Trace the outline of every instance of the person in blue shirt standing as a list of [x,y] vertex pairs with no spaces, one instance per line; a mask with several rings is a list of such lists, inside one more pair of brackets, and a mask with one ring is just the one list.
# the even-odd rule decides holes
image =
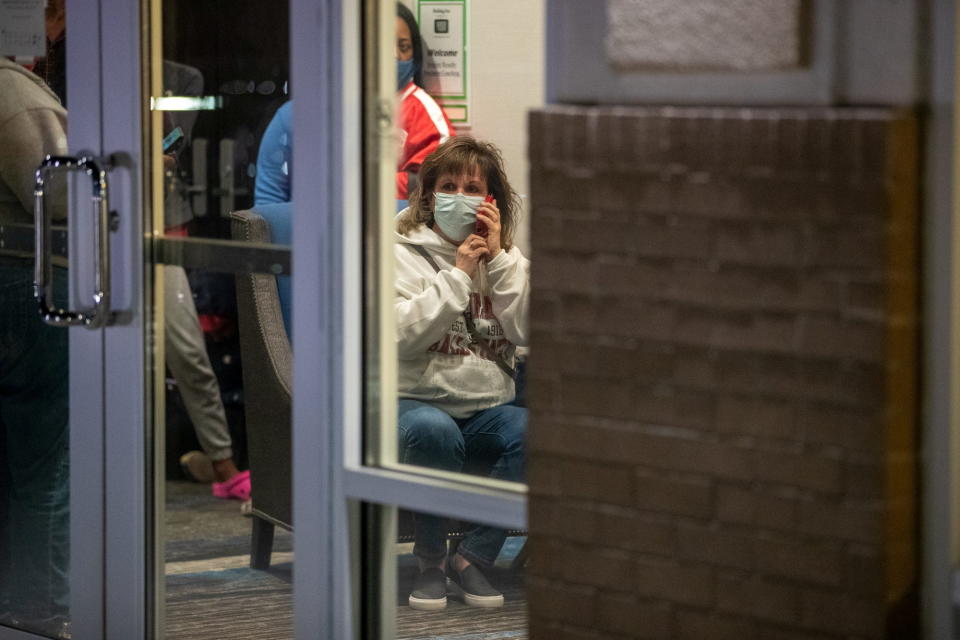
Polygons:
[[255,205],[260,205],[287,202],[291,199],[292,188],[290,178],[290,171],[292,156],[292,102],[288,101],[278,109],[263,135],[258,154],[254,201]]

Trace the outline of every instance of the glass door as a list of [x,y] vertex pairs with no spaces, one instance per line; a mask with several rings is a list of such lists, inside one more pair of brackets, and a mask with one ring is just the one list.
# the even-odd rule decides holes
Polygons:
[[148,110],[145,154],[151,168],[147,179],[153,254],[145,262],[152,291],[149,324],[152,340],[146,345],[152,456],[154,630],[159,638],[190,638],[200,634],[238,638],[289,638],[293,632],[293,571],[291,451],[292,374],[290,248],[293,219],[291,160],[294,136],[291,116],[296,85],[290,81],[289,6],[279,3],[227,2],[199,3],[188,0],[152,0],[143,4],[147,14],[144,71],[148,84],[141,105]]
[[[4,6],[4,34],[0,41],[0,82],[4,86],[0,145],[5,150],[0,188],[0,295],[3,311],[0,332],[0,495],[0,637],[104,637],[104,543],[108,525],[103,502],[107,381],[106,349],[115,342],[134,305],[128,280],[104,257],[107,243],[123,254],[135,229],[126,222],[132,210],[131,174],[121,159],[104,158],[102,151],[110,142],[102,124],[106,113],[100,90],[100,68],[80,68],[75,61],[99,59],[101,23],[96,12],[65,14],[63,1]],[[66,31],[76,34],[67,46]]]
[[[63,22],[58,33],[44,28],[44,3],[22,2],[25,46],[13,41],[6,21],[2,46],[19,59],[1,58],[5,98],[9,96],[7,76],[36,102],[28,116],[5,119],[3,135],[30,143],[14,175],[4,163],[0,236],[4,319],[0,488],[0,637],[159,638],[292,636],[290,426],[291,397],[289,157],[289,12],[284,4],[90,0],[71,4],[48,2],[47,23]],[[33,173],[46,154],[74,158],[52,161],[44,175],[44,219],[52,228],[34,236]],[[53,325],[39,321],[33,283],[34,248],[48,256],[38,279]]]
[[[0,174],[0,379],[0,637],[60,637],[70,632],[70,565],[71,471],[70,441],[102,423],[102,407],[95,401],[72,407],[68,372],[87,367],[92,374],[84,396],[95,399],[101,387],[102,328],[67,328],[66,322],[83,322],[78,315],[63,319],[63,327],[46,323],[38,311],[39,302],[35,294],[35,173],[47,155],[64,156],[90,141],[67,136],[64,86],[63,3],[45,12],[42,5],[4,15],[4,35],[0,37],[0,124],[0,148],[5,149]],[[91,217],[92,182],[75,180],[73,164],[64,161],[45,170],[43,184],[46,231],[41,237],[46,264],[42,270],[44,306],[53,309],[85,309],[93,315],[91,299],[78,293],[69,280],[78,273],[67,257],[77,257],[67,249],[76,234],[67,235],[79,216]],[[84,192],[87,199],[80,197],[68,223],[68,194]],[[91,422],[83,424],[75,419],[80,415]]]
[[[315,47],[329,63],[307,97],[323,109],[311,112],[328,141],[326,159],[294,151],[295,167],[317,162],[325,181],[295,183],[295,199],[307,196],[321,203],[316,214],[295,220],[294,270],[317,278],[295,281],[294,333],[309,329],[316,341],[298,347],[295,364],[294,469],[296,487],[329,487],[295,494],[297,545],[309,542],[316,553],[299,557],[295,581],[298,637],[375,638],[452,637],[527,637],[522,548],[526,517],[523,450],[525,409],[517,403],[515,376],[499,366],[515,370],[524,341],[525,317],[503,309],[509,295],[522,307],[529,293],[523,212],[525,208],[525,109],[542,104],[542,4],[532,3],[518,12],[515,2],[321,2],[320,21],[329,26]],[[488,256],[474,255],[473,267],[481,260],[500,258],[478,269],[456,263],[455,253],[476,232],[477,208],[492,192],[494,205],[483,220],[492,226]],[[473,204],[469,233],[453,238],[466,223],[442,237],[433,227],[438,194]],[[430,336],[407,330],[432,314],[424,305],[409,313],[434,288],[433,302],[451,307]],[[442,424],[435,429],[416,417],[425,411]],[[418,237],[438,267],[414,249]],[[473,315],[479,338],[473,336],[463,312]],[[506,266],[513,294],[501,287]],[[431,441],[419,448],[418,433]]]

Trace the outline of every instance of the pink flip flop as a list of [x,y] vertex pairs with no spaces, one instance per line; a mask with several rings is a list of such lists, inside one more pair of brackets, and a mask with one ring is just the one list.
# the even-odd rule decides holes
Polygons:
[[224,482],[216,482],[212,483],[212,492],[213,496],[221,499],[227,499],[246,500],[250,498],[251,490],[250,472],[247,470],[239,473],[230,479]]

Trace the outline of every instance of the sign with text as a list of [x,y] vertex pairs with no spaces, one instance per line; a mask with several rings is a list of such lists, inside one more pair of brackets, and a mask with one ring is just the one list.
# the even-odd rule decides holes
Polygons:
[[0,55],[29,58],[45,56],[46,52],[45,19],[45,0],[0,0]]
[[[425,89],[443,106],[453,121],[465,122],[469,101],[467,27],[467,0],[418,0],[418,21],[424,45],[424,66],[422,75]],[[453,114],[462,115],[454,119]]]

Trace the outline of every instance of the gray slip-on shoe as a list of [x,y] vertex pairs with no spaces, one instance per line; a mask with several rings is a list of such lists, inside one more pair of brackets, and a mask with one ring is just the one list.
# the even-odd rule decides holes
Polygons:
[[447,566],[448,588],[450,594],[463,600],[467,605],[475,607],[492,608],[504,606],[504,599],[503,594],[493,588],[480,569],[473,564],[469,565],[461,572],[455,569],[449,560]]
[[419,574],[414,583],[413,589],[408,599],[409,606],[413,609],[425,611],[434,611],[444,609],[447,604],[447,584],[445,574],[441,568],[429,568]]

